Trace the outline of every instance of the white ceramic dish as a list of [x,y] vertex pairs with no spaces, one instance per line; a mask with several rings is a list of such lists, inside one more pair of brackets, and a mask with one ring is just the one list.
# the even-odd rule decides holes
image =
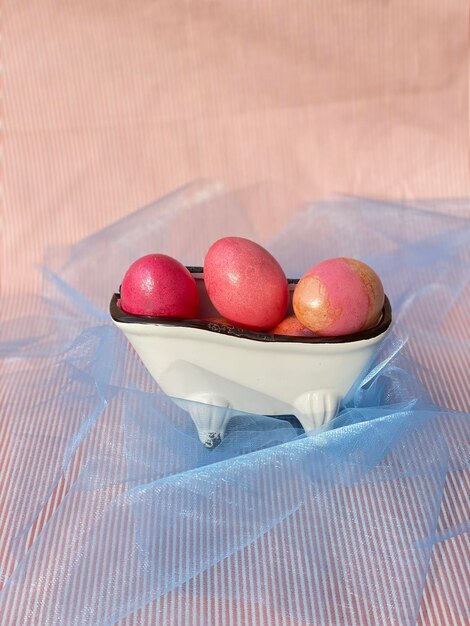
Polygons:
[[[372,355],[378,344],[386,335],[391,323],[391,306],[386,297],[382,318],[378,325],[372,329],[348,336],[327,338],[288,337],[245,330],[208,321],[136,316],[125,313],[119,306],[119,294],[113,294],[110,305],[110,313],[115,324],[124,333],[151,374],[164,392],[175,399],[191,400],[189,411],[198,431],[201,442],[208,447],[215,447],[223,438],[228,421],[235,411],[252,412],[267,415],[295,415],[307,432],[331,420],[337,412],[340,402]],[[202,267],[189,267],[197,282],[201,302],[199,316],[203,318],[219,316],[210,303],[204,287]],[[297,279],[289,279],[290,292],[294,289]],[[207,405],[220,408],[209,410]]]

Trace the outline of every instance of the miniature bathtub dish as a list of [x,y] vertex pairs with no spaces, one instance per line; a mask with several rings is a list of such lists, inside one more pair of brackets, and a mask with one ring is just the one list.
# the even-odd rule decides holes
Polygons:
[[[386,297],[381,319],[374,328],[351,335],[338,337],[294,337],[255,332],[200,319],[180,319],[129,315],[119,307],[119,293],[111,298],[110,313],[115,324],[125,335],[151,374],[163,391],[174,399],[191,400],[189,412],[197,428],[200,440],[207,448],[215,447],[222,439],[230,417],[237,411],[270,415],[295,415],[307,432],[328,422],[336,415],[339,404],[388,331],[391,323],[391,305]],[[205,290],[202,267],[188,267],[196,280],[200,297],[200,318],[210,318],[219,315],[212,306]],[[289,279],[290,293],[294,289],[297,279]],[[210,410],[206,405],[219,408]]]

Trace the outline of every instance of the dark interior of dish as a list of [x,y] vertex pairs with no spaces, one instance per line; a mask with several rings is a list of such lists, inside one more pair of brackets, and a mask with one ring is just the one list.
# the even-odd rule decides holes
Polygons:
[[[302,337],[270,334],[265,332],[254,331],[202,319],[184,319],[164,317],[142,316],[129,314],[122,310],[119,304],[120,293],[114,293],[111,299],[110,306],[110,313],[113,320],[122,323],[154,324],[181,327],[197,328],[220,334],[224,334],[257,341],[268,342],[313,343],[344,343],[358,341],[373,338],[383,333],[390,326],[392,319],[391,304],[386,296],[383,311],[381,318],[375,327],[353,334],[336,337]],[[201,318],[221,317],[213,306],[208,297],[204,284],[202,267],[187,267],[196,280],[200,297],[199,314]],[[290,295],[299,279],[288,279]],[[291,296],[288,314],[292,312]]]

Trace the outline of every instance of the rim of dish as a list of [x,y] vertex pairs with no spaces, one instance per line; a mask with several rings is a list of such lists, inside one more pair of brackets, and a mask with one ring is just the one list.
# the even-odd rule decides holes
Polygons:
[[[384,305],[380,320],[374,327],[352,334],[335,337],[319,336],[309,337],[273,334],[264,332],[244,329],[236,326],[219,323],[207,320],[153,316],[136,315],[125,312],[119,305],[120,293],[114,293],[111,299],[109,309],[111,317],[115,322],[127,324],[135,324],[154,325],[185,328],[194,328],[221,335],[228,335],[261,342],[324,344],[330,343],[334,344],[355,342],[375,338],[382,334],[390,327],[392,320],[392,311],[390,301],[385,294]],[[203,268],[196,266],[186,266],[192,274],[203,274]],[[289,285],[296,284],[300,279],[287,278]]]

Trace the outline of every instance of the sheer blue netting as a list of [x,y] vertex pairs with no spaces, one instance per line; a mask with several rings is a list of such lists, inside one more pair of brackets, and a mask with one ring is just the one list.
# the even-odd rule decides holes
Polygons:
[[[14,613],[19,623],[47,626],[112,626],[133,615],[136,623],[191,624],[229,623],[234,611],[245,624],[417,624],[437,545],[459,539],[469,551],[470,511],[468,488],[470,481],[470,221],[462,215],[439,213],[439,203],[425,207],[344,197],[307,207],[273,240],[265,243],[292,278],[300,275],[318,260],[335,256],[356,256],[373,266],[382,278],[393,307],[393,329],[347,395],[335,420],[307,436],[293,416],[273,417],[235,412],[221,444],[214,451],[203,448],[183,402],[177,405],[160,390],[108,316],[108,303],[129,264],[144,253],[165,252],[192,266],[201,264],[209,244],[228,233],[257,239],[257,233],[242,207],[218,185],[198,182],[124,218],[66,251],[52,251],[44,268],[44,295],[31,316],[25,303],[25,317],[2,324],[2,418],[9,422],[9,455],[3,471],[9,486],[3,524],[10,551],[3,563],[0,609],[5,625]],[[456,625],[470,619],[465,590],[445,607]]]

